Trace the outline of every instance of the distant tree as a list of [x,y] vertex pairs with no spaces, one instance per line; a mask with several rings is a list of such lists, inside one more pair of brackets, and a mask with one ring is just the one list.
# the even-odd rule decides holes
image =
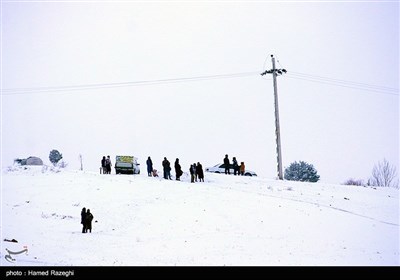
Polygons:
[[383,159],[383,162],[378,162],[378,164],[375,164],[372,171],[372,176],[368,181],[368,185],[374,186],[385,187],[397,187],[398,189],[398,183],[399,182],[394,179],[398,176],[397,175],[396,167],[392,165],[385,159]]
[[351,179],[349,179],[342,184],[344,185],[348,185],[359,186],[363,186],[364,184],[363,180],[360,179],[358,180],[350,178]]
[[52,150],[49,155],[49,159],[51,163],[55,166],[56,166],[59,161],[63,158],[61,153],[57,150]]
[[312,182],[317,182],[321,176],[317,175],[317,171],[312,164],[309,164],[303,161],[298,161],[300,162],[294,162],[290,164],[290,166],[285,169],[284,175],[284,179],[289,180],[295,181]]

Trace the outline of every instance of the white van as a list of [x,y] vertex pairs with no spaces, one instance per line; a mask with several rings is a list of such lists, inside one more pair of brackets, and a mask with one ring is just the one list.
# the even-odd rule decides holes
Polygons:
[[141,165],[137,162],[137,158],[133,156],[116,156],[116,160],[114,166],[116,174],[140,174],[140,169],[139,165]]

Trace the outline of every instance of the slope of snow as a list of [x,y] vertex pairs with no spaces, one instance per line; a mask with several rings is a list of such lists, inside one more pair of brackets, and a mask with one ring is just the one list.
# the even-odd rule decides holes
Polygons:
[[[399,266],[399,191],[392,188],[376,188],[269,180],[257,177],[243,177],[205,173],[205,183],[191,183],[187,174],[183,175],[181,182],[148,177],[144,175],[102,175],[90,172],[42,169],[42,167],[9,168],[2,172],[1,239],[1,265],[22,266],[166,266],[207,265],[216,266],[249,265],[272,266],[278,265]],[[81,234],[80,212],[83,207],[89,208],[94,216],[92,233]],[[28,248],[28,253],[13,255],[14,262],[6,261],[7,249],[14,252],[20,251]],[[4,239],[16,239],[18,243],[9,242]]]

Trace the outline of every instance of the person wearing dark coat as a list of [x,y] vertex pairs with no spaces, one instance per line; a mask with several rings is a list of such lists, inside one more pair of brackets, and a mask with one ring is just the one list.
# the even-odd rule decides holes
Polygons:
[[106,166],[106,158],[104,155],[101,161],[102,173],[105,174],[106,174],[107,171]]
[[195,182],[196,166],[194,163],[193,165],[191,165],[189,169],[191,177],[191,183],[194,183]]
[[86,233],[88,229],[91,234],[92,226],[92,221],[94,217],[93,216],[91,212],[90,214],[90,209],[87,209],[85,220],[86,224],[86,230],[85,228],[86,232],[85,230]]
[[112,167],[110,156],[108,155],[106,159],[106,172],[107,174],[111,174],[111,165]]
[[226,153],[224,160],[223,160],[225,168],[225,174],[230,174],[230,162],[227,154]]
[[179,160],[180,159],[176,158],[175,164],[174,164],[176,176],[176,180],[180,181],[180,177],[181,177],[183,173],[181,167],[180,163],[179,165]]
[[82,208],[81,215],[81,224],[83,225],[82,232],[82,233],[86,233],[86,208],[84,208],[86,207]]
[[171,167],[170,168],[170,163],[165,156],[164,159],[162,163],[164,176],[164,179],[168,179],[172,180],[170,173]]
[[151,177],[153,172],[153,164],[151,159],[150,156],[149,156],[146,162],[147,166],[147,168],[148,176]]
[[239,167],[238,163],[235,156],[234,158],[233,156],[233,161],[232,159],[233,163],[234,175],[239,175]]
[[200,182],[204,182],[204,172],[201,164],[198,161],[196,168],[196,173],[198,177]]

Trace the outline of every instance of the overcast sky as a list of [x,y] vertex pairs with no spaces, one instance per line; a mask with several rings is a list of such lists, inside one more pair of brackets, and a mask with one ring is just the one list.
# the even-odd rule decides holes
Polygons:
[[71,168],[79,168],[79,153],[83,156],[84,169],[98,171],[102,155],[110,155],[114,163],[116,155],[135,155],[145,171],[145,159],[150,155],[158,170],[165,155],[173,163],[176,157],[180,158],[183,169],[187,171],[191,163],[200,161],[205,167],[221,162],[225,154],[245,162],[247,168],[269,178],[277,177],[273,85],[271,75],[262,76],[258,74],[272,67],[270,55],[276,56],[278,68],[285,68],[288,73],[278,77],[278,86],[283,165],[287,167],[292,162],[302,160],[315,165],[322,182],[341,183],[350,177],[367,180],[375,163],[385,158],[399,169],[399,1],[355,2],[276,2],[248,1],[188,2],[174,1],[105,3],[100,1],[67,3],[54,1],[34,3],[3,0],[1,8],[2,41],[1,74],[1,162],[4,167],[12,164],[14,158],[41,157],[47,164],[50,150],[58,149]]

